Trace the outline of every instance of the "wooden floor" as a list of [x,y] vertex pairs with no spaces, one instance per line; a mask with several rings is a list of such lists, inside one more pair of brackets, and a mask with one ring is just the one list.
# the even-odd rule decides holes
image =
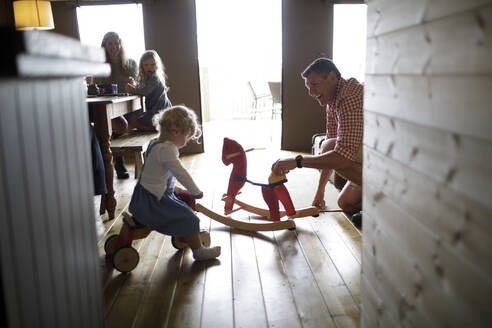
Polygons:
[[[170,243],[170,237],[154,232],[145,239],[133,242],[140,255],[140,263],[131,274],[121,274],[105,265],[103,269],[104,309],[106,327],[314,327],[359,327],[360,312],[361,235],[341,213],[324,213],[317,218],[296,218],[297,229],[293,231],[250,233],[229,228],[200,214],[201,227],[210,231],[212,245],[221,245],[222,253],[217,261],[194,262],[190,250],[176,251]],[[226,191],[230,168],[223,165],[220,158],[221,144],[213,144],[210,137],[205,153],[183,157],[183,161],[204,192],[204,198],[198,202],[223,214],[222,194]],[[307,169],[291,171],[286,185],[297,208],[309,206],[317,181],[318,171]],[[267,148],[248,153],[248,178],[252,180],[266,180],[272,163],[277,158],[292,155]],[[121,226],[121,211],[128,203],[135,181],[132,175],[130,180],[115,180],[118,203],[116,219],[106,223],[106,237],[118,232]],[[266,209],[259,187],[245,185],[239,198]],[[330,185],[327,188],[327,206],[336,208],[337,190]],[[255,220],[245,212],[239,211],[232,214],[235,219]],[[98,244],[102,263],[104,258],[104,237]]]

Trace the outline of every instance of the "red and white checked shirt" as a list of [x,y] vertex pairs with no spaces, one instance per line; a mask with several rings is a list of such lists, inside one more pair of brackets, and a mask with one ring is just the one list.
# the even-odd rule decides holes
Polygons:
[[360,147],[362,146],[363,138],[363,85],[353,78],[346,80],[340,77],[337,88],[334,100],[326,106],[326,138],[336,138],[336,142],[334,150],[337,153],[350,160],[355,161]]

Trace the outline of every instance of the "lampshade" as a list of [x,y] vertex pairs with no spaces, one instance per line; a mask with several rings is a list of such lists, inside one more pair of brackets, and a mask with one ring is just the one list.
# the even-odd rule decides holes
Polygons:
[[35,0],[36,1],[27,0],[13,1],[15,24],[17,30],[30,30],[34,29],[41,30],[45,30],[54,29],[54,23],[51,9],[51,5],[49,1]]

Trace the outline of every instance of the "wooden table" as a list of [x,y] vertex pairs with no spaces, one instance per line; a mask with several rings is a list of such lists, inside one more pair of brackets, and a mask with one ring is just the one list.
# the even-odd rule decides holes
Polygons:
[[110,147],[110,140],[112,133],[112,127],[111,120],[124,114],[144,108],[144,98],[139,96],[100,96],[85,99],[88,105],[90,119],[94,124],[95,132],[99,142],[105,167],[106,181],[108,193],[102,197],[100,211],[101,216],[106,210],[108,213],[108,219],[113,219],[116,206],[115,194],[113,185],[114,169],[112,162],[112,155]]

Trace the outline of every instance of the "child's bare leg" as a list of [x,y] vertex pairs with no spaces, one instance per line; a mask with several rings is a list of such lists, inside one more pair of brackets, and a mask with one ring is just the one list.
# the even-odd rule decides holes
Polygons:
[[[140,124],[138,120],[137,119],[137,115],[133,115],[128,123],[128,128],[129,130],[136,129],[142,131],[154,131],[156,130],[152,127],[150,127]],[[139,111],[134,112],[137,113],[141,111]]]
[[128,130],[128,123],[124,117],[122,116],[112,119],[111,121],[113,132],[116,134],[121,135],[125,134]]
[[197,249],[201,247],[200,235],[198,234],[193,234],[195,235],[186,236],[182,237],[183,239],[189,246],[192,250]]

